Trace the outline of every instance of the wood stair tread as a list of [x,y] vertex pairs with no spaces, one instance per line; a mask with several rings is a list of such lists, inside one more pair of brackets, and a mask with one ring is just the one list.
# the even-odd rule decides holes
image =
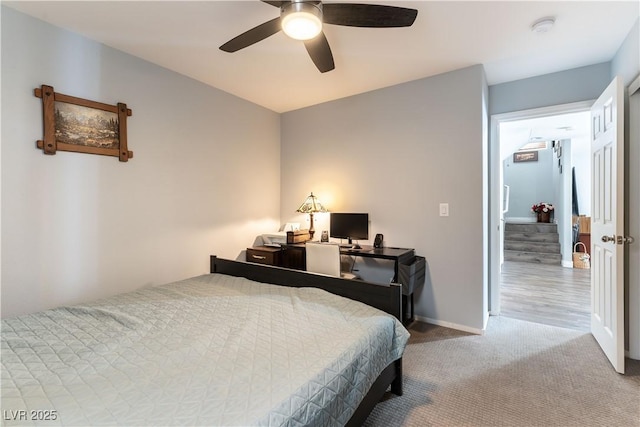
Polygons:
[[556,223],[514,223],[506,222],[504,230],[504,260],[513,261],[560,265],[562,258],[558,232]]

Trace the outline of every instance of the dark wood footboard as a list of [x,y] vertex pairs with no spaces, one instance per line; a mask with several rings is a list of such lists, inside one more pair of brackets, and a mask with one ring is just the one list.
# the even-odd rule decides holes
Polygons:
[[346,425],[348,427],[353,427],[362,425],[365,421],[375,406],[381,399],[391,384],[391,391],[400,396],[402,395],[402,359],[398,359],[387,366],[379,376],[371,387],[366,395]]
[[[266,265],[228,260],[211,256],[210,272],[242,277],[259,282],[294,287],[311,287],[320,288],[337,295],[359,301],[384,311],[402,321],[402,286],[398,284],[382,285],[356,280],[345,279]],[[376,380],[363,400],[347,424],[349,426],[358,426],[363,423],[389,387],[392,393],[402,396],[402,359],[400,358],[387,366]]]
[[313,287],[323,289],[334,294],[359,301],[388,313],[402,321],[402,285],[394,283],[387,285],[376,284],[359,280],[352,280],[311,273],[266,265],[223,259],[212,255],[210,262],[210,272],[224,274],[239,277],[244,277],[259,282],[294,287]]

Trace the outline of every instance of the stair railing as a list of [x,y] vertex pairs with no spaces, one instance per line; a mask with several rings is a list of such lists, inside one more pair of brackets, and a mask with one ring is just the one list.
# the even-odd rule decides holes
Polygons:
[[503,208],[502,213],[503,215],[509,211],[510,190],[510,187],[507,185],[503,185]]

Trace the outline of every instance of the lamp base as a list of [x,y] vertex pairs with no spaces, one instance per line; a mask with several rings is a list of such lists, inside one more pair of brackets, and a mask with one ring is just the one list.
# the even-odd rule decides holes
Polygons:
[[313,213],[310,213],[310,226],[309,230],[310,240],[313,240],[314,235],[315,231],[314,228]]

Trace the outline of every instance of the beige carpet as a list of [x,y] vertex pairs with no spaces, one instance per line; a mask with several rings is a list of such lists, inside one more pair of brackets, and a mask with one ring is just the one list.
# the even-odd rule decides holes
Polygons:
[[404,356],[404,395],[400,397],[388,394],[383,402],[378,404],[366,422],[366,426],[605,426],[640,426],[640,362],[627,359],[627,375],[620,375],[615,372],[591,335],[583,332],[532,323],[503,317],[491,317],[486,334],[480,336],[416,322],[409,329],[412,335]]

